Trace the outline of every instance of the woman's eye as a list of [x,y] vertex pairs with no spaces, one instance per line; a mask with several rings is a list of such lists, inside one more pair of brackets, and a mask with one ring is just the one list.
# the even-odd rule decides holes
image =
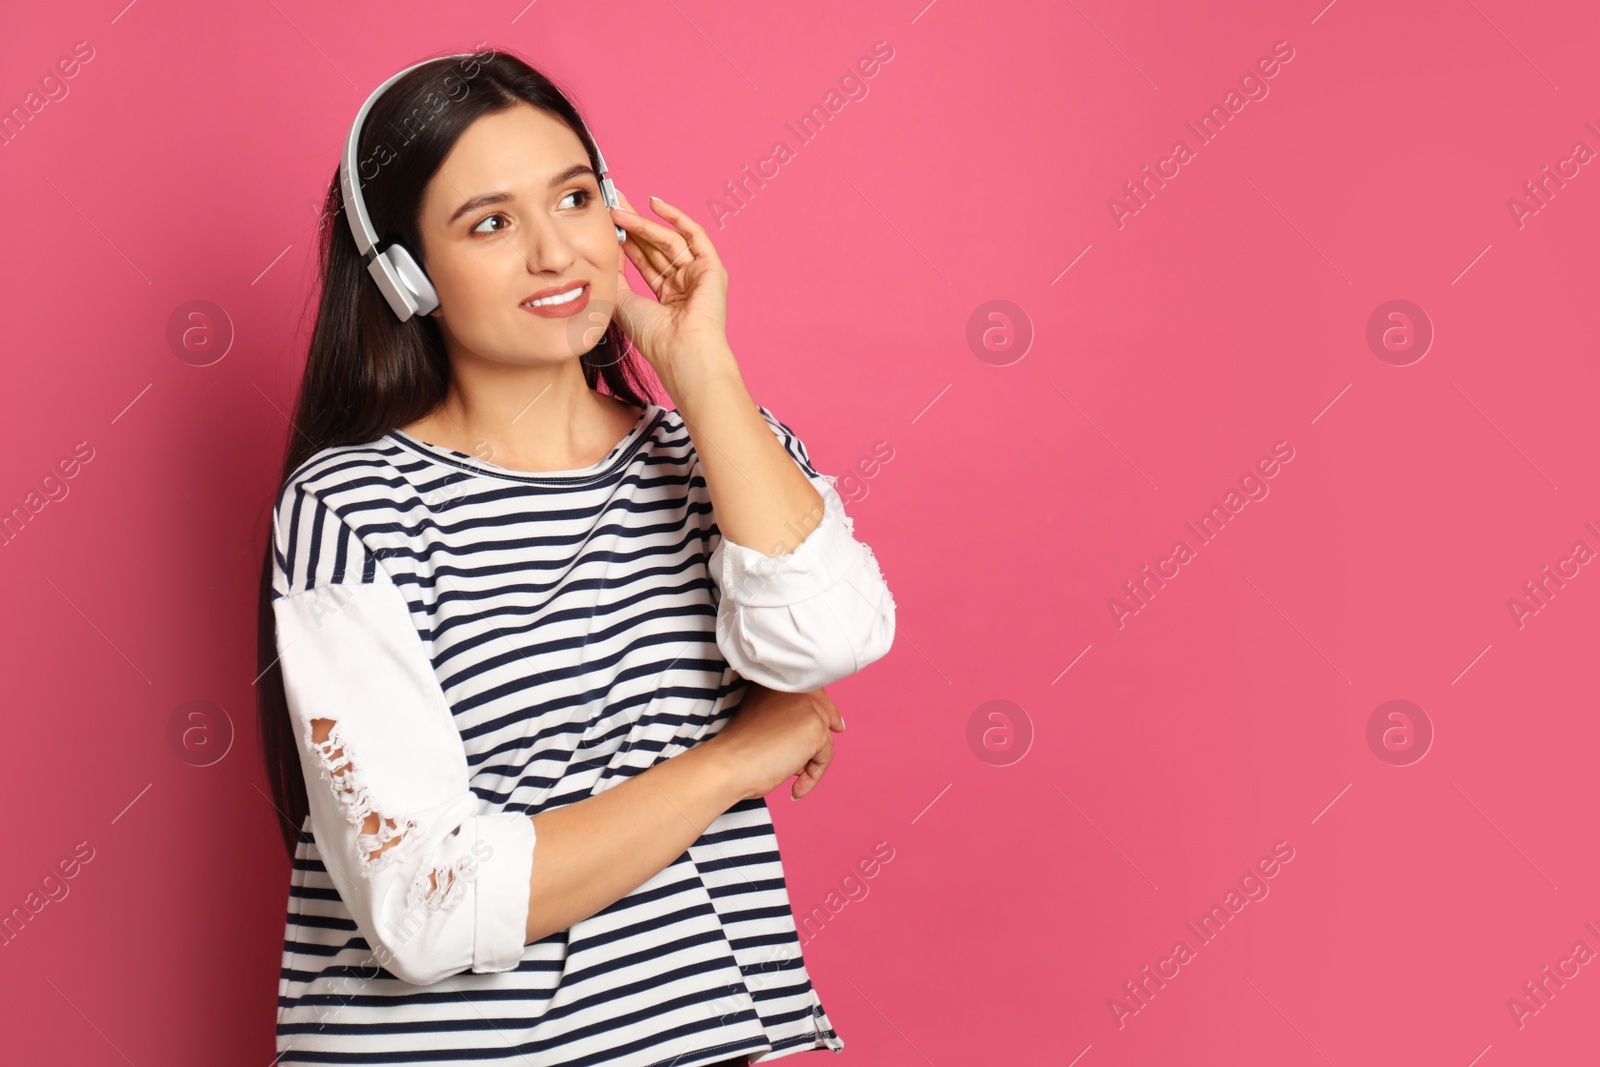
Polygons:
[[[501,212],[488,216],[475,226],[471,232],[476,233],[495,233],[503,231],[507,218]],[[574,198],[578,198],[577,202],[571,206],[577,208],[581,208],[589,204],[595,197],[594,193],[585,189],[576,189],[565,195],[560,202],[565,205]],[[485,225],[495,220],[500,220],[502,225],[485,230]]]

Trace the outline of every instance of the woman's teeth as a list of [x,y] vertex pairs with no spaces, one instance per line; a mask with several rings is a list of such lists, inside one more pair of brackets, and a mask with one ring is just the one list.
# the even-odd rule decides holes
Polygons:
[[586,286],[580,286],[568,292],[556,296],[525,302],[520,306],[548,306],[568,303],[575,299],[584,292]]

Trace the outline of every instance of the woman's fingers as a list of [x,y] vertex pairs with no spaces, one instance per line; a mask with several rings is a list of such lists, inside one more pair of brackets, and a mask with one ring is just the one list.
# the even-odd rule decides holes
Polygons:
[[682,237],[690,251],[696,258],[703,259],[720,269],[722,265],[705,229],[684,212],[657,197],[652,197],[652,206],[657,213],[671,222]]
[[841,733],[845,728],[844,721],[836,706],[824,689],[819,689],[812,692],[813,702],[812,706],[821,715],[832,731]]
[[793,799],[798,800],[814,789],[833,760],[833,747],[831,739],[809,760],[798,776],[792,794]]
[[620,207],[612,209],[612,219],[627,232],[629,238],[623,246],[625,254],[650,284],[652,291],[658,290],[671,260],[669,252],[663,250],[659,243],[659,238],[651,236],[645,228],[651,224],[636,213]]
[[[832,736],[808,762],[797,777],[792,797],[797,801],[814,789],[833,761],[834,755]],[[834,703],[823,688],[811,692],[811,706],[822,718],[832,732],[841,732],[844,728],[843,719]]]
[[635,257],[635,263],[651,284],[652,289],[658,288],[661,278],[690,260],[694,255],[684,237],[674,229],[646,218],[633,209],[630,202],[619,190],[618,197],[621,206],[613,211],[613,217],[630,235],[634,249],[646,260],[642,265]]

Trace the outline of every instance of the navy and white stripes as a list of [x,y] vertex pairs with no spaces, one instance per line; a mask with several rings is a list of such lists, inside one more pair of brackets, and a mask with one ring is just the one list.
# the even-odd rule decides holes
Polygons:
[[[455,916],[421,911],[440,947],[426,985],[404,981],[387,966],[399,960],[364,936],[327,866],[358,863],[319,851],[315,805],[296,850],[285,935],[277,1029],[280,1063],[592,1064],[688,1067],[745,1055],[758,1062],[813,1048],[843,1050],[804,968],[770,815],[763,799],[736,804],[666,869],[604,911],[517,951],[507,923],[518,878],[526,910],[525,842],[519,828],[530,816],[596,794],[715,734],[737,707],[748,678],[779,688],[828,684],[884,655],[893,637],[893,602],[869,549],[855,540],[831,479],[813,469],[801,439],[762,407],[772,431],[828,501],[828,517],[750,598],[723,583],[751,550],[721,542],[693,445],[678,413],[652,404],[608,457],[581,471],[529,475],[394,432],[374,442],[324,449],[282,487],[275,512],[274,599],[282,619],[301,619],[293,640],[330,641],[364,611],[394,624],[383,653],[338,638],[350,679],[398,670],[396,656],[431,674],[443,722],[459,736],[468,793],[407,796],[396,739],[370,734],[372,798],[380,814],[413,815],[425,835],[429,814],[450,810],[449,825],[474,825],[480,852],[492,852]],[[437,727],[423,709],[416,732]],[[322,623],[348,603],[350,618]],[[330,787],[308,774],[308,791]],[[342,683],[330,673],[322,694]]]

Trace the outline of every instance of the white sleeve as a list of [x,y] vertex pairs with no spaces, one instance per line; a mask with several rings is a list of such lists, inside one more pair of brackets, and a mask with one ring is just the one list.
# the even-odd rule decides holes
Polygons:
[[[488,811],[471,790],[464,746],[408,605],[388,573],[334,513],[310,495],[290,490],[274,517],[279,550],[273,603],[285,690],[306,784],[313,834],[329,875],[380,965],[402,981],[425,986],[466,970],[480,973],[513,970],[523,957],[535,832],[533,821],[524,814]],[[319,743],[312,738],[317,720],[331,720],[331,734]]]
[[731,666],[743,677],[780,692],[805,692],[828,685],[857,672],[888,653],[895,631],[895,604],[871,548],[854,538],[853,523],[831,477],[813,468],[801,439],[764,407],[760,409],[769,426],[824,499],[824,511],[810,531],[797,530],[798,543],[769,556],[714,533],[708,567],[717,596],[716,644]]

